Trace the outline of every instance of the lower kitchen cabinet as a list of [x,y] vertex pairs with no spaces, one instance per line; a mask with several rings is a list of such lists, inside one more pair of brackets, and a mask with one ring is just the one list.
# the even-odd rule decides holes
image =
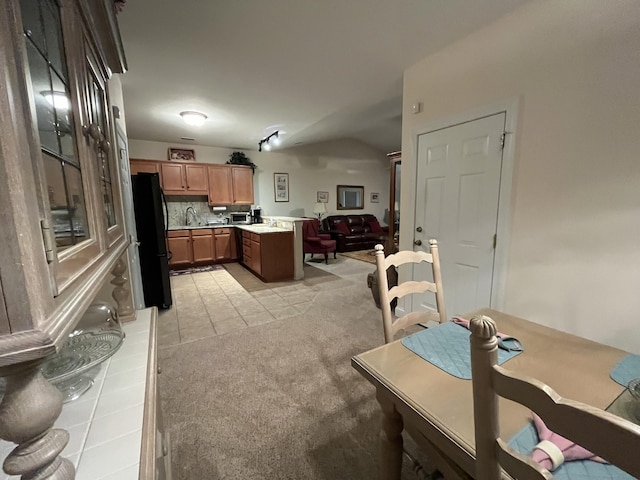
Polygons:
[[235,235],[235,228],[218,228],[214,230],[215,250],[216,260],[236,260],[238,257]]
[[216,258],[214,240],[214,235],[212,229],[191,230],[192,256],[193,263],[212,263]]
[[239,257],[235,239],[235,229],[231,227],[223,228],[200,228],[189,230],[169,230],[167,237],[167,242],[171,257],[169,261],[170,267],[175,268],[187,267],[193,265],[203,265],[235,260]]
[[250,232],[246,230],[242,232],[242,263],[255,274],[265,282],[280,281],[294,278],[293,232],[289,231],[283,232],[259,233],[261,234]]
[[173,231],[169,231],[167,237],[167,243],[170,254],[169,265],[172,267],[190,266],[193,262],[193,253],[191,243],[191,236],[189,230],[175,230]]

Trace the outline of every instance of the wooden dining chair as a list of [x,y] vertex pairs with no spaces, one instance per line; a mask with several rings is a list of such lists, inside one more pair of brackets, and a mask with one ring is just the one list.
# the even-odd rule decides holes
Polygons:
[[[385,343],[392,342],[397,332],[413,325],[434,321],[441,323],[447,322],[438,250],[438,245],[436,239],[430,239],[430,252],[400,251],[385,258],[383,245],[379,244],[375,246],[378,288],[383,321]],[[399,299],[409,294],[423,293],[427,291],[434,292],[437,311],[411,312],[399,318],[395,318],[391,308],[391,303],[394,298]],[[431,265],[434,282],[410,280],[389,288],[387,276],[387,269],[391,267],[397,268],[402,265],[409,264],[418,264],[425,262]],[[453,480],[470,480],[468,476],[443,453],[438,447],[422,437],[419,443],[431,461],[438,469],[445,478]],[[426,472],[420,464],[410,453],[403,449],[403,453],[408,459],[417,478],[425,478]],[[384,399],[378,399],[383,405]],[[443,476],[434,476],[435,479]]]
[[[385,343],[391,342],[397,332],[410,326],[434,320],[440,323],[447,322],[437,241],[434,239],[429,240],[430,248],[430,253],[409,251],[400,251],[385,258],[383,245],[378,244],[375,248],[377,271],[377,275],[380,303],[383,320]],[[411,263],[416,264],[426,262],[431,264],[434,281],[407,281],[389,289],[386,272],[388,268],[392,266],[396,268],[402,265]],[[399,299],[410,294],[423,293],[427,291],[434,292],[437,311],[412,312],[396,319],[391,309],[391,301],[395,298]]]
[[529,408],[542,418],[549,429],[605,459],[636,478],[640,478],[640,463],[638,459],[638,447],[640,443],[640,427],[622,418],[597,408],[575,401],[563,398],[547,385],[540,381],[505,369],[497,365],[497,353],[498,345],[495,322],[487,316],[476,316],[471,321],[471,355],[476,457],[476,480],[498,480],[502,478],[501,468],[514,478],[525,480],[548,480],[554,478],[552,474],[530,458],[517,452],[500,438],[498,415],[498,396],[512,400]]

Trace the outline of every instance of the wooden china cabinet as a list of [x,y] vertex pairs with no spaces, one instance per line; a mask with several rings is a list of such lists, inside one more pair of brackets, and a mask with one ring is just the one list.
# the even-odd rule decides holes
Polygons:
[[3,464],[6,472],[26,478],[71,479],[75,476],[73,464],[59,455],[69,439],[67,431],[51,428],[62,408],[62,396],[40,373],[39,364],[61,346],[104,284],[111,278],[120,316],[131,316],[133,312],[126,285],[127,262],[123,255],[128,244],[124,226],[118,168],[114,146],[114,122],[106,84],[113,73],[124,73],[126,65],[112,0],[0,0],[0,124],[0,242],[0,375],[6,379],[5,395],[0,406],[0,438],[19,444]]

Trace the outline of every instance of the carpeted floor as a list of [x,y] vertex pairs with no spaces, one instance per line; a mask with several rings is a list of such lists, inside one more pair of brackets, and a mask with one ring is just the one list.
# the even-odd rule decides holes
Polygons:
[[376,262],[375,255],[375,250],[371,249],[367,250],[363,250],[351,252],[347,252],[341,253],[339,255],[350,258],[373,264],[377,263]]
[[[319,265],[325,275],[305,280],[305,288],[312,288],[315,294],[310,306],[298,315],[174,346],[160,346],[160,361],[164,372],[159,377],[163,414],[171,436],[174,478],[179,480],[252,479],[326,479],[378,479],[378,439],[380,416],[374,388],[350,366],[350,357],[383,343],[380,312],[376,309],[365,281],[370,265],[341,257],[327,266]],[[415,478],[408,465],[403,472],[403,479]],[[296,290],[287,286],[273,289],[283,294]],[[408,440],[405,447],[415,452],[415,445]]]

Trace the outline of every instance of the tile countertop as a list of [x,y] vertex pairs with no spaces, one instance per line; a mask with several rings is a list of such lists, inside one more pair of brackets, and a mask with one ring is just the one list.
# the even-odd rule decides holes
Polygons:
[[[71,436],[61,456],[68,458],[76,466],[76,480],[138,480],[139,474],[144,406],[151,319],[151,309],[137,311],[137,321],[122,325],[126,336],[120,349],[109,359],[104,362],[91,388],[78,399],[64,405],[54,427],[66,429]],[[16,445],[0,440],[0,453],[3,461]],[[0,480],[18,480],[19,476],[8,476],[0,471]]]

